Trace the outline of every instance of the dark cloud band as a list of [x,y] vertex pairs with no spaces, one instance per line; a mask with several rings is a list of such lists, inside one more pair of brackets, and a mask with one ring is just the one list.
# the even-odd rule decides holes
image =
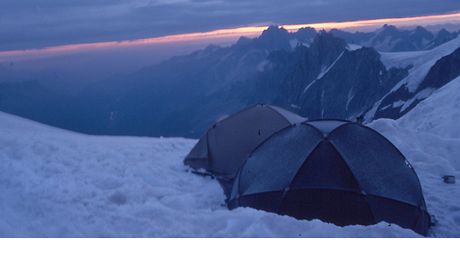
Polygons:
[[460,10],[460,1],[456,0],[435,1],[431,0],[386,0],[372,1],[350,0],[293,0],[287,1],[265,0],[113,0],[1,0],[0,5],[0,50],[23,49],[73,43],[132,39],[198,31],[206,31],[221,28],[255,24],[290,24],[395,17],[414,16],[455,11]]

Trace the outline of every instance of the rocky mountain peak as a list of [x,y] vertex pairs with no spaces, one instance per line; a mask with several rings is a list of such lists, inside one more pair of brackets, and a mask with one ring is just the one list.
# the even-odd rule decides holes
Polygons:
[[290,35],[288,31],[282,27],[276,26],[269,26],[256,40],[256,42],[259,46],[264,48],[268,50],[285,49],[289,49],[290,47],[289,41],[290,39]]

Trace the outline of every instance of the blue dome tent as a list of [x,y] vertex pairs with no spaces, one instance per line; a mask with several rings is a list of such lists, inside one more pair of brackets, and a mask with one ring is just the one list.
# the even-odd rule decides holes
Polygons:
[[413,168],[400,151],[387,139],[372,129],[357,123],[334,120],[320,120],[287,126],[272,135],[264,141],[253,151],[239,170],[228,203],[230,209],[238,207],[250,207],[302,219],[319,219],[341,226],[358,224],[363,225],[375,224],[382,221],[393,223],[426,235],[430,224],[430,217],[427,211],[419,180]]

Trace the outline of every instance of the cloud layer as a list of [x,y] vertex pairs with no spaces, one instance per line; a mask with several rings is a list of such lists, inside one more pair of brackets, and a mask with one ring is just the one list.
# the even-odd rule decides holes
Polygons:
[[460,10],[460,1],[456,0],[385,0],[373,1],[351,0],[291,0],[287,1],[277,0],[64,0],[0,0],[0,50],[25,49],[72,43],[120,40],[153,37],[172,34],[211,30],[222,28],[261,24],[286,24],[307,23],[411,16],[450,12]]

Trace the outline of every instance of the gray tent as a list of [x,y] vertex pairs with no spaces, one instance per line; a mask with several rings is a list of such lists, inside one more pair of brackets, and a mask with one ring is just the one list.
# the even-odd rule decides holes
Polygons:
[[196,170],[204,169],[211,175],[217,178],[221,184],[228,197],[233,181],[239,168],[255,148],[274,133],[293,124],[305,121],[305,118],[275,106],[258,104],[243,110],[224,119],[215,123],[203,136],[187,156],[184,161],[185,164]]

